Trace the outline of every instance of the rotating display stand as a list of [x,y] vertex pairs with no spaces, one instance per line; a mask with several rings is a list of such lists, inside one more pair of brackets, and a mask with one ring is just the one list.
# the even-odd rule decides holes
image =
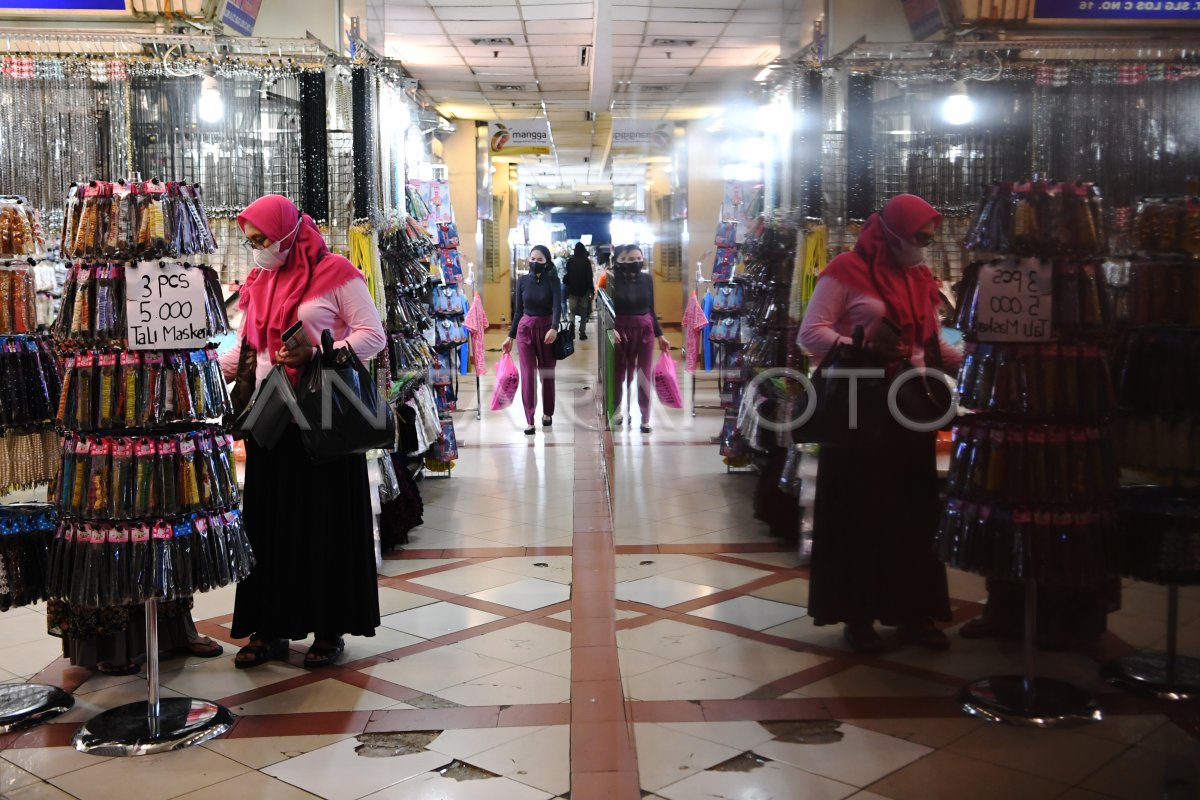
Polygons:
[[1200,423],[1200,401],[1175,372],[1192,362],[1200,348],[1200,196],[1200,180],[1190,178],[1187,197],[1150,197],[1140,201],[1131,236],[1137,254],[1127,266],[1109,269],[1123,328],[1114,364],[1119,408],[1118,461],[1146,483],[1121,488],[1121,518],[1125,539],[1120,570],[1126,577],[1167,586],[1167,631],[1165,652],[1142,652],[1106,663],[1101,676],[1117,686],[1167,701],[1200,700],[1200,659],[1178,654],[1179,587],[1200,585],[1200,455],[1191,446]]
[[74,260],[64,291],[64,303],[54,330],[66,368],[57,418],[63,431],[62,464],[54,495],[60,519],[49,553],[49,595],[80,609],[144,605],[148,700],[110,709],[81,726],[72,742],[78,751],[104,756],[137,756],[190,747],[228,732],[234,720],[229,710],[205,700],[160,697],[158,606],[162,600],[178,600],[243,579],[254,563],[238,509],[240,495],[229,436],[214,422],[232,411],[211,338],[229,330],[216,272],[191,260],[215,249],[198,185],[133,180],[72,185],[66,205],[62,250]]
[[[41,442],[44,433],[53,431],[53,411],[59,400],[58,376],[51,349],[43,338],[32,335],[38,323],[35,310],[31,262],[6,260],[0,271],[0,334],[6,339],[5,372],[11,374],[21,371],[37,378],[0,394],[0,422],[5,440],[11,436],[25,440],[13,448],[21,463],[3,464],[0,494],[45,483],[53,472]],[[53,534],[53,507],[36,504],[7,504],[0,506],[1,536],[14,538],[0,557],[0,612],[35,603],[45,599],[45,574],[37,566],[45,563],[44,553]],[[0,733],[19,731],[52,719],[74,707],[74,698],[61,688],[33,683],[0,683]],[[45,248],[38,214],[30,214],[23,198],[4,197],[0,199],[0,252],[16,256],[32,256]],[[21,586],[10,585],[8,560],[16,560]]]
[[1115,573],[1116,512],[1113,503],[1116,475],[1106,421],[1115,406],[1105,351],[1113,314],[1099,264],[1092,260],[1106,245],[1099,192],[1091,183],[995,184],[976,212],[965,244],[970,251],[1014,254],[972,264],[966,273],[957,324],[967,341],[959,382],[960,407],[971,410],[955,429],[946,508],[936,537],[940,558],[951,567],[1024,584],[1024,674],[989,677],[966,684],[956,696],[964,712],[988,721],[1040,728],[1067,728],[1099,721],[1102,714],[1094,698],[1079,686],[1037,676],[1036,653],[1039,585],[1071,587],[1080,592],[1094,591]]

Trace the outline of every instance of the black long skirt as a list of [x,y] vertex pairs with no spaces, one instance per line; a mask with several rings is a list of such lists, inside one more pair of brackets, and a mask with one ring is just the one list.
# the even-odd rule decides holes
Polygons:
[[946,570],[934,555],[933,544],[940,513],[936,467],[935,435],[904,432],[869,447],[823,445],[820,449],[814,519],[809,611],[816,625],[878,621],[892,626],[928,617],[939,620],[950,620]]
[[248,439],[243,512],[246,530],[258,562],[248,577],[237,586],[232,632],[236,638],[256,635],[267,638],[305,639],[310,633],[322,637],[344,635],[372,636],[380,622],[373,533],[366,460],[362,455],[315,464],[307,455],[297,426],[291,425],[276,446],[268,451]]

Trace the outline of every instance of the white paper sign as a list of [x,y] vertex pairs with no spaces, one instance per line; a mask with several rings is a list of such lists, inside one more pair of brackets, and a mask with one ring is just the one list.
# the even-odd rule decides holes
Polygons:
[[140,262],[126,268],[127,342],[130,349],[188,349],[204,347],[209,338],[206,310],[206,293],[204,275],[201,270],[169,262]]
[[1052,264],[1033,258],[984,264],[980,269],[976,316],[976,332],[979,340],[994,342],[1047,341],[1052,339]]

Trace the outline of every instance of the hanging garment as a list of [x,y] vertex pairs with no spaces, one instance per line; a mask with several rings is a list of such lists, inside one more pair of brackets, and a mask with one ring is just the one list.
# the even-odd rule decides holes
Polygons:
[[483,302],[479,293],[475,291],[474,296],[464,320],[464,327],[470,332],[476,375],[484,375],[487,369],[486,360],[486,354],[485,335],[489,325]]
[[712,327],[711,322],[711,318],[714,301],[713,295],[709,292],[707,292],[703,302],[702,310],[707,322],[704,328],[703,338],[704,344],[704,357],[705,371],[712,371],[713,367],[713,350],[710,338]]
[[704,333],[709,321],[694,290],[689,300],[682,319],[682,325],[685,337],[685,372],[694,373],[700,358],[700,352],[704,347],[705,337]]

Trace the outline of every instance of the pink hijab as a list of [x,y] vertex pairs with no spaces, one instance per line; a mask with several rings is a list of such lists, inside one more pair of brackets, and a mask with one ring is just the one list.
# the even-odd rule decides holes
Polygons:
[[[281,334],[297,321],[301,302],[328,294],[355,279],[363,280],[362,275],[348,259],[331,253],[317,226],[307,214],[302,215],[292,201],[280,195],[266,195],[253,202],[236,218],[244,234],[245,222],[253,224],[272,242],[283,240],[283,246],[291,245],[287,260],[278,270],[252,270],[243,287],[239,307],[243,312],[242,335],[255,350],[273,352],[283,345]],[[310,340],[317,344],[321,332],[308,330]]]

